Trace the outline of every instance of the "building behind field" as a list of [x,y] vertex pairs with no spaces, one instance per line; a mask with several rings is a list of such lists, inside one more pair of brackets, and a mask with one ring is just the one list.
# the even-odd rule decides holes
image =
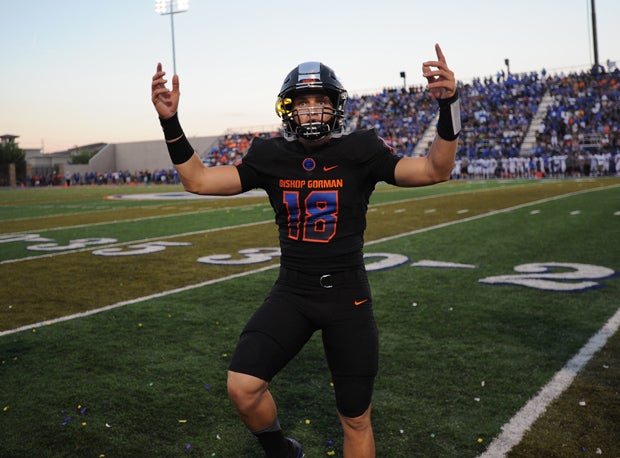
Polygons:
[[[43,153],[39,150],[34,149],[24,150],[26,157],[26,174],[29,180],[35,177],[57,177],[50,184],[59,184],[76,175],[84,176],[89,173],[102,173],[122,171],[133,173],[137,171],[147,171],[168,170],[172,168],[172,164],[164,140],[157,140],[122,143],[101,143],[79,146],[71,150],[52,153]],[[193,137],[189,140],[200,155],[208,151],[218,142],[219,136]],[[72,164],[72,158],[77,151],[89,151],[93,151],[92,157],[84,164]]]

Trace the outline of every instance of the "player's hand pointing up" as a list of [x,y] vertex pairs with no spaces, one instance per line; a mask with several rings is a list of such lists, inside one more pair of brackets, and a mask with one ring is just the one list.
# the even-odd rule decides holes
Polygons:
[[179,86],[179,80],[178,75],[174,75],[172,79],[172,90],[170,90],[164,85],[168,82],[164,77],[166,73],[162,69],[162,63],[157,63],[157,71],[152,79],[151,97],[156,110],[160,118],[167,119],[173,116],[177,111],[180,97]]
[[[446,99],[452,97],[456,91],[456,83],[454,74],[447,65],[445,57],[438,43],[436,44],[435,49],[438,61],[430,61],[424,62],[422,66],[423,76],[427,78],[428,83],[427,87],[433,96],[437,99]],[[432,66],[437,69],[433,71]]]

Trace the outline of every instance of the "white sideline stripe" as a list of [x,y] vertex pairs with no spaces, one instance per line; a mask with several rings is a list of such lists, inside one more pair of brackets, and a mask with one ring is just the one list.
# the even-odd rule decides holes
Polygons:
[[154,294],[120,302],[95,309],[37,323],[5,331],[0,331],[0,337],[45,326],[54,324],[79,318],[86,317],[117,308],[153,299],[164,297],[170,295],[187,291],[198,288],[241,277],[273,269],[280,266],[276,264],[224,277],[214,279],[203,282],[174,289]]
[[509,422],[502,426],[502,432],[490,444],[487,450],[478,457],[483,458],[495,458],[502,457],[521,441],[525,433],[532,425],[546,410],[548,406],[568,388],[576,376],[585,366],[593,356],[597,352],[604,346],[609,338],[617,332],[620,326],[620,307],[616,312],[607,322],[581,349],[546,385],[515,414]]

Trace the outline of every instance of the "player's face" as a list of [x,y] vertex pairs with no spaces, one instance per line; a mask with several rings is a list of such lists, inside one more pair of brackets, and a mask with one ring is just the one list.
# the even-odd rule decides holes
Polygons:
[[326,122],[332,118],[333,114],[333,105],[330,98],[324,94],[304,94],[296,97],[293,102],[293,110],[296,114],[297,122],[301,125],[309,123]]

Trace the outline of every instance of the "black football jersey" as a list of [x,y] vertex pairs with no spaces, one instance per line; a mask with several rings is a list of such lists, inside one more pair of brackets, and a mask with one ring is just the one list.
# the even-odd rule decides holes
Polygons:
[[363,263],[363,238],[366,225],[366,214],[370,196],[378,182],[383,181],[394,184],[394,170],[399,158],[373,130],[363,130],[332,139],[326,144],[309,151],[298,141],[288,141],[283,138],[255,139],[241,163],[237,166],[244,192],[256,188],[265,189],[275,213],[275,221],[278,226],[281,252],[281,264],[286,268],[321,274],[360,267]]

